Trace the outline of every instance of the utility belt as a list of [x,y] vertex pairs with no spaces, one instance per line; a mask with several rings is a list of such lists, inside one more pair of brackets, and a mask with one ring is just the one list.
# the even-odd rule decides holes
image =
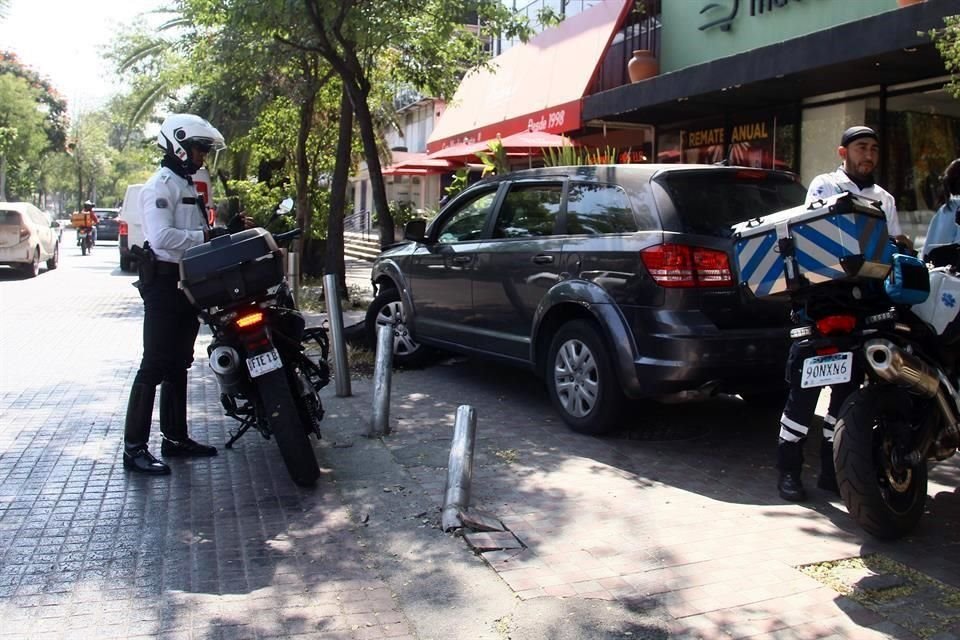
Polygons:
[[151,285],[157,277],[168,277],[172,276],[178,278],[180,273],[179,264],[175,263],[158,260],[156,255],[150,246],[149,242],[145,242],[143,248],[135,246],[131,249],[131,253],[137,258],[139,281],[133,284],[138,287],[147,286]]

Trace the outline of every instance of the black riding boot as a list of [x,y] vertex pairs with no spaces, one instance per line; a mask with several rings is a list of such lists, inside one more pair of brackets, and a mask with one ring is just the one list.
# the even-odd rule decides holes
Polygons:
[[125,421],[123,464],[126,469],[136,472],[150,474],[170,474],[170,468],[158,460],[149,452],[148,447],[154,401],[156,390],[154,386],[140,383],[135,383],[131,389]]
[[798,502],[806,499],[806,494],[801,481],[801,473],[803,461],[803,441],[793,442],[780,439],[778,444],[777,457],[777,466],[779,471],[778,490],[779,494],[783,499],[793,502]]
[[215,447],[198,443],[189,438],[186,416],[186,395],[187,381],[185,372],[183,377],[174,381],[165,381],[161,384],[160,397],[160,422],[162,435],[161,452],[164,457],[206,457],[218,455]]
[[838,494],[839,490],[836,477],[833,454],[833,442],[825,439],[821,439],[820,448],[820,458],[821,468],[817,483],[818,488]]

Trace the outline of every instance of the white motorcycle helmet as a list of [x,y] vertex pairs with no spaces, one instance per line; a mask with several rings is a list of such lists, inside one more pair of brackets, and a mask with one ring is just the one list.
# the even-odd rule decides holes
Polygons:
[[192,165],[189,149],[194,146],[199,146],[208,150],[218,151],[226,148],[223,136],[216,128],[203,118],[192,114],[172,114],[165,119],[161,125],[157,141],[158,146],[170,157],[178,159],[189,173],[195,172],[198,167]]

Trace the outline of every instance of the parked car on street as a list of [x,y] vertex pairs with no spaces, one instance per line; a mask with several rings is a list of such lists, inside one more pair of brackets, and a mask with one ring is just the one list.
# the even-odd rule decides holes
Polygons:
[[96,226],[95,240],[100,241],[117,241],[119,236],[119,223],[117,219],[120,210],[115,208],[94,208],[93,211],[98,219]]
[[688,391],[738,392],[748,400],[786,396],[783,382],[788,340],[789,301],[760,299],[737,285],[731,225],[804,203],[805,190],[794,175],[780,171],[704,165],[600,165],[526,170],[475,183],[449,202],[427,229],[424,221],[410,222],[404,232],[408,241],[383,252],[371,268],[376,297],[368,310],[366,325],[372,339],[379,324],[393,325],[395,362],[410,365],[423,364],[427,346],[480,356],[530,368],[545,379],[551,400],[571,429],[598,434],[616,426],[625,399],[658,397]]
[[11,266],[19,269],[28,277],[35,277],[39,272],[41,262],[45,262],[48,270],[58,267],[60,243],[60,225],[47,214],[31,204],[24,202],[1,202],[0,207],[0,265]]
[[144,237],[142,226],[139,199],[140,192],[143,186],[142,184],[134,184],[127,187],[118,218],[119,227],[118,231],[119,263],[122,271],[133,271],[136,267],[136,259],[129,249],[135,246],[143,247]]

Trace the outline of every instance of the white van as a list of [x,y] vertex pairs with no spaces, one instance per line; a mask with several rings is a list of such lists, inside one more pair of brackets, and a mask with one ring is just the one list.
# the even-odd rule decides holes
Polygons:
[[122,271],[133,271],[136,267],[136,259],[129,251],[134,246],[144,246],[144,236],[139,198],[143,184],[134,184],[127,187],[118,218],[120,222],[118,241],[120,257],[120,267]]

